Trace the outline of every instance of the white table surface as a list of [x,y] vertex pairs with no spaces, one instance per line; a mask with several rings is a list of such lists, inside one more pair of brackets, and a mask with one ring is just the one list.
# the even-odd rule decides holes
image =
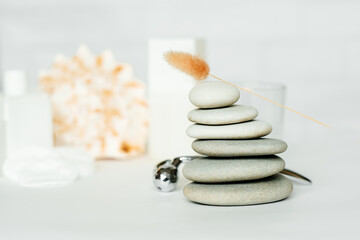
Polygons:
[[47,189],[37,189],[20,187],[4,178],[0,178],[0,240],[22,239],[51,240],[64,239],[68,240],[117,239],[276,239],[360,239],[359,229],[360,223],[360,197],[359,190],[360,180],[359,176],[360,164],[357,152],[360,148],[360,142],[351,140],[344,142],[339,140],[328,144],[310,144],[289,147],[288,151],[282,155],[287,162],[288,168],[301,172],[312,179],[314,183],[311,185],[295,182],[293,192],[289,199],[271,204],[236,207],[215,207],[191,203],[182,195],[181,188],[188,182],[182,176],[177,191],[170,193],[160,193],[153,188],[151,178],[153,163],[146,157],[125,161],[107,161],[97,162],[97,170],[95,174],[66,187]]

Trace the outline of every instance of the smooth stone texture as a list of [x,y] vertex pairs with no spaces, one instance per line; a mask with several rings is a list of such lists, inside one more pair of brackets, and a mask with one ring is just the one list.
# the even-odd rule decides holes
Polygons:
[[214,125],[231,124],[235,123],[239,123],[249,121],[255,119],[258,115],[258,110],[253,107],[245,105],[234,105],[222,108],[212,109],[195,109],[189,112],[188,119],[193,122],[201,124]]
[[191,90],[189,94],[189,99],[192,104],[200,108],[213,108],[224,107],[229,106],[237,102],[240,97],[240,93],[238,89],[228,84],[222,82],[214,81],[205,81],[199,83],[194,87]]
[[193,150],[200,154],[207,156],[214,157],[231,157],[248,156],[252,156],[271,155],[281,153],[287,150],[287,145],[284,141],[276,139],[266,138],[261,139],[243,140],[195,140],[192,144]]
[[257,120],[241,123],[236,124],[213,126],[215,125],[206,125],[194,124],[189,127],[186,132],[188,136],[193,138],[200,139],[250,139],[259,138],[268,135],[272,130],[272,126],[268,123],[264,121]]
[[285,166],[285,161],[278,156],[272,155],[273,156],[251,157],[224,159],[214,158],[201,158],[193,160],[185,164],[182,171],[184,176],[188,179],[192,181],[204,183],[219,183],[224,182],[245,181],[259,179],[271,176],[283,170]]
[[293,187],[292,182],[285,177],[279,174],[277,174],[270,177],[260,180],[251,181],[234,183],[214,184],[190,183],[183,188],[184,195],[191,201],[207,205],[230,206],[248,205],[268,203],[278,201],[286,198],[291,194]]

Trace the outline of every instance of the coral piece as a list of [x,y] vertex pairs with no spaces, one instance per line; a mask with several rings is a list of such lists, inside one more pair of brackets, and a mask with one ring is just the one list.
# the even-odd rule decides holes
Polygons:
[[134,78],[131,64],[120,64],[115,61],[112,53],[108,50],[97,56],[92,55],[86,47],[81,46],[76,55],[69,59],[58,55],[51,69],[41,73],[39,83],[40,89],[50,94],[53,108],[53,116],[55,144],[59,146],[74,146],[84,148],[97,158],[121,158],[132,157],[143,153],[145,149],[148,127],[148,106],[145,96],[145,85],[140,81]]

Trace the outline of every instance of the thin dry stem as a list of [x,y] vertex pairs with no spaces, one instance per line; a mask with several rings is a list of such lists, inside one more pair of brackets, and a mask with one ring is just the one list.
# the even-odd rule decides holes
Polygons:
[[329,128],[331,127],[317,120],[306,115],[296,111],[283,105],[276,102],[272,100],[266,98],[249,90],[245,88],[243,88],[231,83],[224,80],[209,73],[209,76],[211,76],[217,79],[242,90],[254,95],[263,99],[279,106],[293,112],[302,116],[306,118],[324,126]]

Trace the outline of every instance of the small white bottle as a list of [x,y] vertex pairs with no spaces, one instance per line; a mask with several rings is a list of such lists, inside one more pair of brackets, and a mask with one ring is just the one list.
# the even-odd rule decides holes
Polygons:
[[49,148],[53,147],[52,113],[50,99],[48,95],[44,93],[33,92],[29,93],[28,80],[25,71],[14,70],[5,72],[5,75],[3,80],[4,102],[5,134],[5,141],[6,157],[9,157],[13,153],[23,148],[35,146]]
[[[6,139],[5,126],[4,107],[4,97],[1,93],[0,98],[0,170],[1,170],[6,157]],[[0,176],[2,175],[2,171],[0,171]]]

